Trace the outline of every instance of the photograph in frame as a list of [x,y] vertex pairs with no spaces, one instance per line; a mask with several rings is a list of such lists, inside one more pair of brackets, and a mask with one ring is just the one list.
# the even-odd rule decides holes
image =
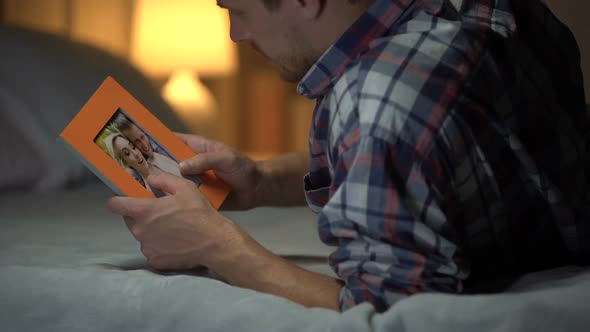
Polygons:
[[[196,155],[177,135],[170,130],[117,82],[111,76],[107,78],[60,135],[59,140],[70,150],[92,171],[118,195],[133,197],[161,197],[166,194],[150,187],[147,181],[147,176],[165,173],[181,176],[177,163],[191,158]],[[183,176],[196,184],[201,192],[207,197],[214,207],[219,208],[231,189],[210,170],[197,176]]]

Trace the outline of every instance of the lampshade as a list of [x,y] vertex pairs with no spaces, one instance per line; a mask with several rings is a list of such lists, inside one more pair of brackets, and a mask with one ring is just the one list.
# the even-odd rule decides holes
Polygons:
[[215,1],[211,0],[136,0],[136,5],[131,44],[130,54],[132,61],[149,75],[156,76],[165,76],[176,70],[192,70],[200,76],[222,75],[231,73],[236,69],[237,63],[235,47],[229,37],[229,20],[226,12],[217,6]]

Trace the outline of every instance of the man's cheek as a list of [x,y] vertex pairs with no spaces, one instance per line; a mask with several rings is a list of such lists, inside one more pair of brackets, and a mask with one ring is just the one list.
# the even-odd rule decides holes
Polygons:
[[137,145],[142,151],[143,152],[147,152],[148,150],[148,149],[147,145],[143,142],[138,142]]

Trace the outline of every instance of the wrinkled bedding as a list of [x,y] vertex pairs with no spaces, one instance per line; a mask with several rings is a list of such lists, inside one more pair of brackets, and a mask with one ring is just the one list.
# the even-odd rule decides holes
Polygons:
[[[508,292],[495,295],[465,295],[421,294],[402,300],[384,314],[377,314],[369,304],[363,304],[342,314],[323,309],[309,309],[281,298],[227,285],[204,270],[159,273],[150,269],[141,255],[138,246],[119,217],[108,213],[105,200],[112,194],[105,186],[99,183],[57,194],[0,195],[0,331],[304,331],[590,331],[590,268],[566,267],[529,275],[516,282]],[[321,273],[333,274],[324,260],[331,250],[322,245],[316,235],[314,215],[304,208],[270,209],[228,214],[265,246],[302,267]]]

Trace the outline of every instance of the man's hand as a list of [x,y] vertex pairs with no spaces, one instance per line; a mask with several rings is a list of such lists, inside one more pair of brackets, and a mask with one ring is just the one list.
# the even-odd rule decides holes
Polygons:
[[152,267],[161,270],[180,270],[193,268],[197,266],[205,266],[231,284],[281,296],[310,307],[323,307],[338,310],[338,295],[342,286],[341,282],[333,278],[308,271],[291,264],[267,250],[259,244],[233,222],[217,212],[192,181],[168,174],[162,174],[148,178],[149,185],[170,194],[164,197],[154,199],[114,197],[109,200],[109,207],[113,212],[123,216],[130,231],[141,244],[141,250]]
[[148,179],[148,183],[153,187],[170,194],[159,199],[151,199],[120,197],[114,197],[109,200],[109,207],[113,212],[123,216],[128,227],[133,236],[141,243],[141,250],[152,267],[162,270],[175,269],[189,269],[200,265],[209,266],[216,256],[227,250],[233,244],[240,243],[239,239],[246,235],[232,221],[224,217],[215,210],[193,182],[185,179],[168,174],[162,174]]
[[256,207],[257,197],[261,189],[263,174],[257,163],[237,151],[222,143],[207,139],[199,136],[182,134],[177,133],[177,136],[187,144],[197,155],[191,159],[181,162],[180,167],[181,172],[186,175],[197,175],[212,169],[220,179],[229,184],[233,190],[222,205],[222,209],[233,210],[242,210]]
[[215,171],[216,175],[231,186],[233,190],[223,204],[221,209],[240,210],[263,206],[284,206],[305,205],[303,190],[303,175],[308,172],[310,160],[307,153],[294,153],[286,154],[270,160],[256,162],[224,144],[194,135],[177,134],[197,155],[191,159],[181,162],[181,172],[186,175],[197,175],[211,169]]

